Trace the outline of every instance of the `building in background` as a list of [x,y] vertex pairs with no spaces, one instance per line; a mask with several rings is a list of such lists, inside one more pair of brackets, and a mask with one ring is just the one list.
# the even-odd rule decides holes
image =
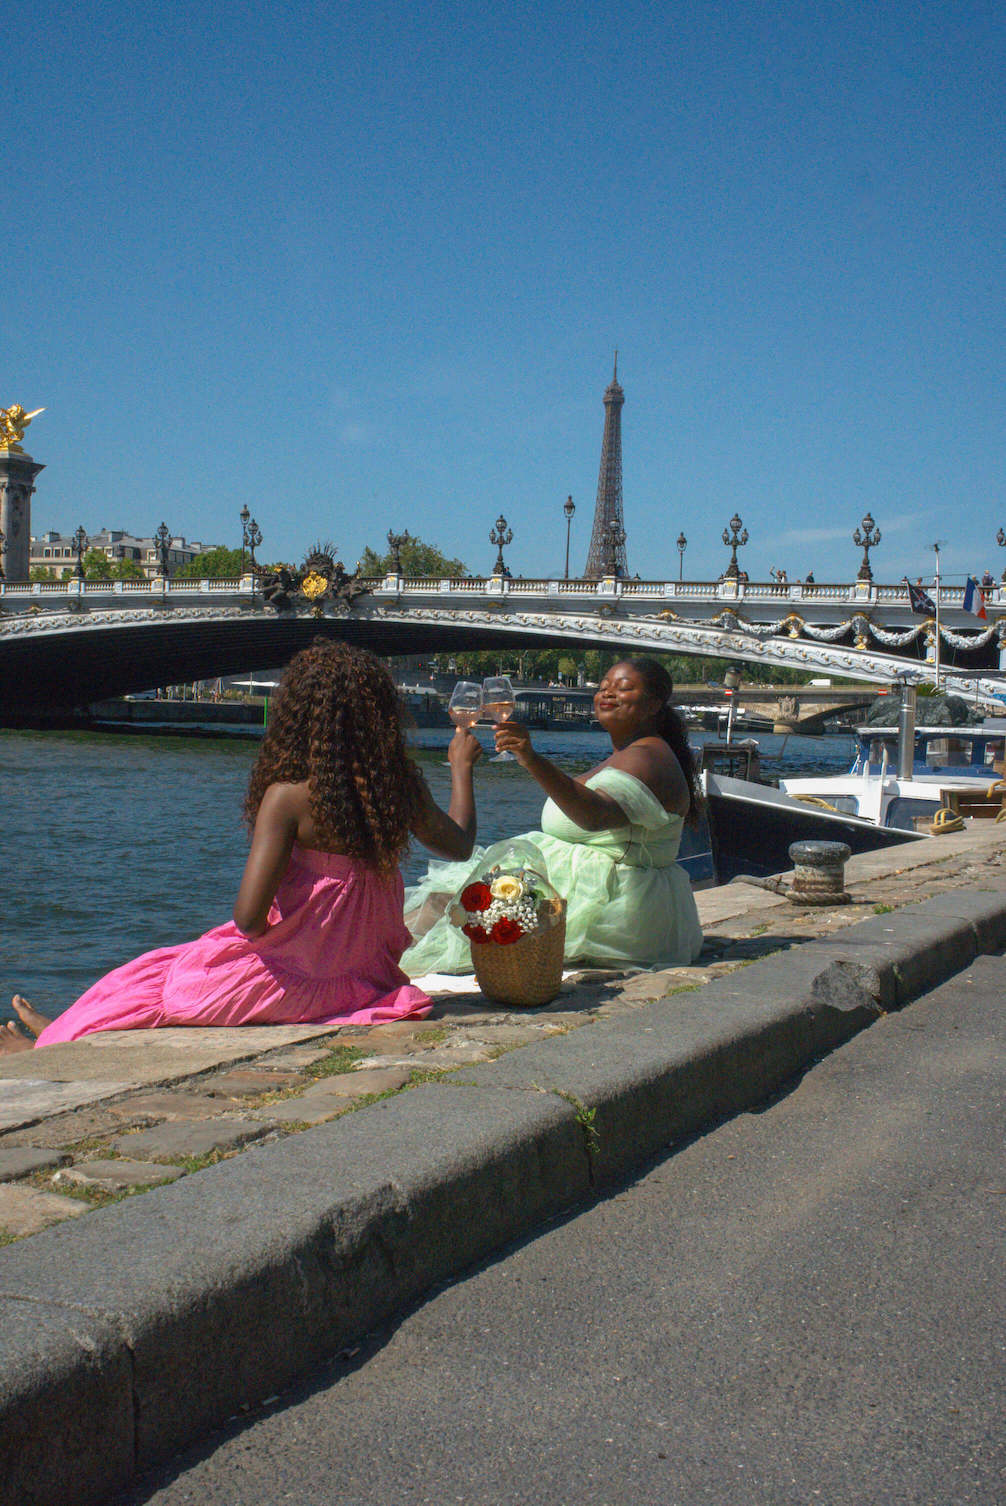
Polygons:
[[[93,550],[103,552],[111,564],[126,560],[132,561],[150,578],[160,574],[160,554],[154,537],[136,537],[125,531],[106,528],[88,535],[84,553]],[[31,539],[30,568],[45,567],[53,570],[58,580],[65,572],[73,573],[76,567],[76,550],[72,536],[51,530]],[[183,536],[171,537],[168,549],[168,573],[173,573],[193,559],[217,546],[196,541],[187,541]]]

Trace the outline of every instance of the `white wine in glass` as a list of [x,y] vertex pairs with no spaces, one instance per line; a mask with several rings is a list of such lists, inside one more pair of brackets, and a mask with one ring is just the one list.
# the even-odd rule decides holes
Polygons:
[[[498,725],[505,722],[513,715],[515,708],[515,693],[508,677],[487,677],[483,683],[483,714]],[[514,761],[514,755],[506,750],[497,754],[491,762]]]
[[515,708],[515,693],[508,677],[487,677],[483,683],[483,714],[495,723],[504,722],[513,715]]
[[455,725],[462,728],[470,728],[479,721],[483,711],[483,691],[480,683],[459,681],[455,686],[449,702],[448,713]]

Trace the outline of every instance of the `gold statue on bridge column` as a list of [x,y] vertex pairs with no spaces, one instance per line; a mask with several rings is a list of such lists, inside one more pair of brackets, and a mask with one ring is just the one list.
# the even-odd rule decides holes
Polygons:
[[15,404],[8,408],[0,408],[0,450],[16,453],[25,453],[19,442],[24,436],[24,431],[34,418],[44,412],[43,408],[28,413],[20,404]]

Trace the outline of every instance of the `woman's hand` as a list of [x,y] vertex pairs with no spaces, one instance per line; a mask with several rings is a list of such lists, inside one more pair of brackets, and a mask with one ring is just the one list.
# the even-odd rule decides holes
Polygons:
[[448,761],[452,769],[452,773],[472,768],[482,756],[483,750],[479,741],[469,729],[458,727],[453,736],[447,750]]
[[495,741],[497,752],[511,752],[520,764],[526,767],[534,755],[529,731],[524,725],[512,720],[497,724],[495,731]]

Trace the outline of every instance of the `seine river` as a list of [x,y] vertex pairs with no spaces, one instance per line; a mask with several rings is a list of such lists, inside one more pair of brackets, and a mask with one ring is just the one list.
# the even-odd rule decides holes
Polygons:
[[[246,836],[239,811],[257,742],[238,738],[0,731],[0,812],[7,899],[0,937],[0,1019],[10,1019],[10,995],[21,992],[47,1014],[62,1013],[98,976],[143,951],[188,939],[228,919],[244,863]],[[491,728],[478,729],[489,752],[475,771],[481,844],[537,826],[542,802],[540,791],[515,762],[491,762]],[[765,774],[810,770],[842,770],[852,764],[853,738],[846,735],[815,738],[759,736]],[[534,733],[535,746],[573,773],[598,763],[611,747],[602,731]],[[451,732],[438,729],[413,732],[412,742],[434,795],[446,805],[449,781],[443,753]],[[419,848],[402,864],[407,884],[426,870]]]

